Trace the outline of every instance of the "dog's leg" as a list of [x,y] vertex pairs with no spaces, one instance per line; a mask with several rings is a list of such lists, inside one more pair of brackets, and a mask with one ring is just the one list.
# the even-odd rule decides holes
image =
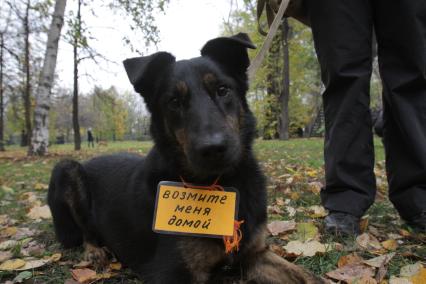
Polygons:
[[193,281],[191,283],[201,284],[205,283],[209,280],[212,269],[221,261],[225,258],[225,254],[224,249],[222,245],[212,241],[200,238],[193,238],[190,240],[181,241],[179,247],[187,267],[191,273]]
[[106,267],[109,263],[108,255],[107,254],[106,250],[101,247],[92,244],[88,242],[84,242],[84,259],[93,265],[96,270],[101,270]]
[[268,249],[265,243],[266,233],[266,229],[263,229],[261,233],[260,231],[246,250],[248,255],[245,265],[247,270],[247,283],[268,284],[280,284],[284,283],[301,284],[323,284],[325,282],[300,267],[285,260]]
[[49,188],[48,199],[48,203],[51,209],[56,233],[58,239],[66,248],[84,244],[85,250],[85,259],[91,262],[95,267],[100,268],[104,266],[107,262],[107,255],[98,242],[97,234],[90,222],[91,218],[90,205],[90,195],[88,189],[87,177],[82,165],[75,161],[69,160],[65,160],[58,163],[54,168]]

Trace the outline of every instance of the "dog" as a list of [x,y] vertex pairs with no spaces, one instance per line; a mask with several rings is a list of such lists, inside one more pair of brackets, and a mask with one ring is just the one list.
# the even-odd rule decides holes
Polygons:
[[[151,131],[155,145],[145,158],[129,154],[119,154],[96,157],[82,164],[71,160],[60,161],[53,169],[48,194],[48,203],[52,212],[54,227],[58,241],[66,248],[84,245],[85,257],[101,267],[107,263],[105,247],[116,256],[118,260],[138,274],[145,283],[225,283],[217,277],[226,269],[238,271],[239,283],[324,283],[312,274],[272,253],[265,243],[266,232],[267,206],[265,178],[252,152],[252,144],[255,133],[255,119],[249,108],[245,97],[248,87],[246,70],[249,65],[248,48],[255,48],[247,35],[242,33],[229,37],[220,37],[208,41],[201,50],[201,56],[187,60],[178,61],[168,52],[158,52],[152,55],[124,60],[124,66],[135,91],[142,95],[152,116]],[[162,181],[183,182],[194,184],[211,185],[215,179],[220,186],[238,188],[238,220],[243,220],[238,231],[240,243],[230,252],[225,252],[224,241],[219,238],[158,233],[153,231],[153,222],[158,184]]]

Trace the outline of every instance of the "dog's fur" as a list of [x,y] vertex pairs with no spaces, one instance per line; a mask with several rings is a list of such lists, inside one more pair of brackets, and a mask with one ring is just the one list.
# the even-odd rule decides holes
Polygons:
[[[239,34],[232,37],[223,37],[210,40],[201,50],[201,57],[176,62],[171,53],[159,52],[150,56],[128,59],[124,63],[128,76],[136,91],[142,94],[152,115],[151,130],[155,145],[146,158],[128,154],[122,154],[98,157],[82,164],[69,160],[60,162],[53,170],[49,188],[48,203],[52,211],[55,230],[59,242],[67,248],[84,244],[87,258],[102,266],[105,262],[106,255],[102,247],[106,247],[124,264],[128,266],[148,283],[220,283],[224,281],[217,279],[224,267],[236,267],[240,278],[252,283],[323,283],[319,279],[270,252],[265,244],[266,204],[265,180],[252,153],[252,144],[255,128],[255,120],[248,107],[245,96],[247,89],[246,69],[249,64],[247,48],[255,48],[246,34]],[[157,186],[160,181],[180,181],[180,175],[188,182],[199,184],[210,184],[220,175],[220,185],[239,189],[239,220],[245,221],[241,228],[243,237],[239,252],[226,256],[222,239],[157,234],[152,231],[154,202]]]

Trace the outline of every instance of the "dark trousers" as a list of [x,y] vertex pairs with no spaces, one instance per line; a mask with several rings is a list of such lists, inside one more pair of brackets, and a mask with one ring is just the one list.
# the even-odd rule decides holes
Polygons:
[[360,217],[374,201],[376,189],[374,173],[374,152],[371,117],[369,109],[370,97],[369,91],[372,68],[372,31],[375,30],[378,44],[379,66],[383,84],[384,118],[384,136],[390,199],[403,218],[408,219],[426,210],[426,0],[307,0],[307,6],[312,27],[315,45],[321,67],[322,79],[326,88],[323,96],[325,119],[325,161],[326,185],[321,194],[323,204],[327,209],[350,213]]

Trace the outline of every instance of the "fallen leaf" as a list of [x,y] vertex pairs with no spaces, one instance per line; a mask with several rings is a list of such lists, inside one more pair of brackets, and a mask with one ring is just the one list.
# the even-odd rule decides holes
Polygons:
[[410,278],[410,279],[413,283],[414,284],[425,284],[426,282],[426,268],[422,267],[418,273]]
[[71,274],[74,279],[80,283],[86,283],[97,279],[97,275],[95,271],[87,268],[83,268],[85,269],[75,269],[71,270]]
[[61,259],[62,255],[61,253],[56,253],[50,256],[50,260],[53,262],[57,262]]
[[301,241],[303,242],[308,240],[313,239],[317,236],[318,232],[318,228],[312,223],[298,223],[297,226],[296,238]]
[[388,254],[376,257],[371,259],[365,260],[363,260],[363,263],[373,267],[378,268],[384,265],[387,265],[390,261],[395,255],[394,251],[393,253]]
[[411,237],[411,233],[409,231],[402,229],[400,229],[399,232],[400,235],[407,238],[407,237]]
[[403,277],[411,277],[420,273],[420,272],[423,267],[423,265],[419,262],[417,262],[417,263],[404,266],[400,269],[400,276]]
[[16,240],[20,240],[26,238],[31,237],[37,234],[39,232],[37,231],[29,228],[23,227],[19,227],[18,229],[17,227],[17,232],[13,235],[12,239]]
[[[118,271],[122,269],[122,264],[119,262],[113,262],[115,263],[110,263],[109,268],[110,266],[111,271],[112,270]],[[279,247],[281,246],[276,246]]]
[[267,206],[268,213],[273,214],[278,214],[280,215],[284,213],[284,211],[277,205]]
[[296,222],[292,220],[290,221],[273,221],[267,225],[267,227],[270,233],[274,236],[276,236],[282,233],[284,233],[295,230],[296,226]]
[[332,271],[326,273],[326,275],[330,278],[341,281],[345,281],[347,282],[362,278],[363,277],[374,277],[374,268],[361,264],[350,264]]
[[315,255],[318,253],[325,253],[326,251],[326,246],[323,244],[317,241],[313,240],[314,241],[302,242],[297,240],[295,241],[290,241],[287,245],[283,247],[286,251],[289,254],[293,254],[297,256],[305,256],[310,257]]
[[30,218],[34,220],[43,219],[50,219],[51,217],[51,212],[48,205],[43,205],[45,206],[36,206],[30,209],[30,212],[26,215]]
[[360,220],[359,227],[360,225],[360,231],[362,232],[366,232],[369,224],[369,216],[367,215],[365,216],[363,216]]
[[0,263],[4,262],[12,258],[13,256],[13,254],[9,251],[0,251]]
[[13,283],[21,283],[25,280],[31,279],[32,275],[33,276],[32,272],[28,271],[22,271],[24,272],[20,272],[13,280]]
[[4,262],[0,265],[0,270],[9,271],[15,270],[19,268],[24,266],[26,263],[24,260],[20,259],[11,259],[13,260],[8,260]]
[[275,201],[276,205],[280,206],[284,206],[285,204],[285,203],[282,197],[278,197],[280,198],[276,198],[276,203]]
[[34,185],[34,189],[37,190],[41,191],[42,190],[46,190],[48,189],[48,185],[43,183],[37,183]]
[[1,243],[0,244],[0,250],[7,250],[13,248],[21,243],[15,240],[7,240]]
[[309,216],[312,218],[320,218],[324,217],[328,215],[328,212],[323,206],[315,205],[307,208],[307,210],[310,214]]
[[381,243],[384,248],[391,251],[395,251],[398,247],[398,245],[397,241],[393,239],[389,239],[389,240],[384,241]]
[[356,242],[359,248],[370,251],[373,250],[378,250],[382,249],[382,247],[379,241],[373,236],[367,233],[363,233],[356,238]]
[[14,193],[14,189],[11,188],[7,186],[4,185],[0,187],[1,191],[3,191],[5,193]]
[[312,193],[318,194],[320,193],[323,186],[324,185],[320,182],[311,182],[307,185],[309,185],[309,188]]
[[357,254],[355,253],[351,253],[351,254],[343,256],[340,257],[337,264],[337,267],[340,268],[347,265],[361,263],[364,259]]
[[41,267],[49,263],[51,261],[48,259],[42,259],[26,258],[25,261],[25,265],[21,267],[14,269],[20,271],[33,269]]
[[292,192],[290,196],[290,199],[294,201],[298,201],[296,200],[300,199],[300,194],[297,192]]
[[377,281],[373,278],[369,276],[360,276],[362,277],[358,277],[349,281],[348,280],[348,284],[377,284]]
[[10,219],[9,216],[5,215],[0,215],[0,225],[6,225],[8,224]]
[[414,283],[406,278],[403,278],[399,277],[391,276],[389,280],[389,284],[412,284]]
[[20,195],[19,199],[23,201],[27,204],[31,205],[35,205],[40,206],[41,204],[40,199],[39,201],[37,195],[33,192],[25,192]]
[[18,230],[17,227],[7,227],[0,230],[0,237],[4,237],[8,238],[16,234]]

